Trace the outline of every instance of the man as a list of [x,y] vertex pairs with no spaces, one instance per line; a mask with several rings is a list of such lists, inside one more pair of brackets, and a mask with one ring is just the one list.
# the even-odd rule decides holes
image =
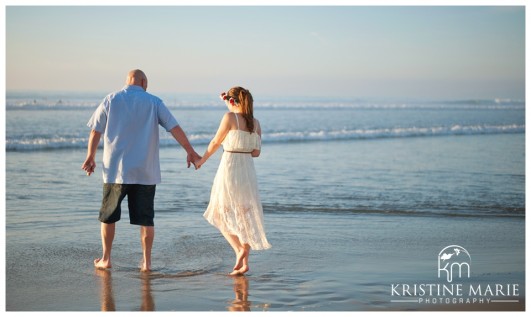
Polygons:
[[161,99],[146,92],[148,83],[146,75],[140,70],[133,70],[128,73],[125,87],[119,91],[108,95],[98,107],[87,124],[92,130],[89,138],[87,156],[82,168],[90,176],[96,167],[95,156],[101,135],[103,135],[103,177],[104,181],[103,200],[99,215],[103,253],[102,257],[94,260],[95,267],[99,269],[111,268],[111,252],[115,231],[115,224],[121,217],[121,202],[127,195],[129,209],[130,223],[140,226],[141,241],[143,252],[141,271],[151,271],[151,253],[154,236],[154,198],[156,184],[161,182],[159,155],[159,125],[165,128],[187,152],[187,164],[194,163],[201,158],[194,150],[184,132]]

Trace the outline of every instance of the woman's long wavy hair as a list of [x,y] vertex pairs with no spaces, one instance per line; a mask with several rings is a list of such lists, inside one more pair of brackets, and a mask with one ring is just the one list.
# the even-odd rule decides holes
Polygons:
[[241,87],[237,86],[230,89],[227,94],[228,96],[233,97],[242,109],[242,114],[246,122],[247,127],[251,133],[254,131],[254,127],[253,104],[253,98],[249,90],[245,89]]

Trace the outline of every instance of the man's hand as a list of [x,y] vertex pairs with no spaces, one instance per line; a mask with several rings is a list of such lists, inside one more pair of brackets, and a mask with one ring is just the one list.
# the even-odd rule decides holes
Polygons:
[[87,176],[90,176],[94,171],[96,167],[95,159],[90,157],[86,159],[81,168],[82,169],[87,173]]
[[203,158],[205,157],[202,158],[199,160],[195,162],[196,170],[201,168],[201,166],[207,161]]
[[187,165],[188,169],[192,163],[197,171],[198,167],[196,163],[200,161],[198,160],[201,160],[201,156],[199,156],[194,150],[193,153],[189,153],[187,156]]
[[87,154],[85,162],[82,164],[81,169],[85,170],[87,176],[90,176],[94,171],[96,167],[95,159],[96,153],[100,139],[101,135],[101,133],[97,131],[93,130],[92,130],[89,136],[88,148],[87,149]]

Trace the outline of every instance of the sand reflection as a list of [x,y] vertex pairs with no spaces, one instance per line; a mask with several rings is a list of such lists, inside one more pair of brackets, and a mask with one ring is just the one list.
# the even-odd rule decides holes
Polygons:
[[248,301],[248,294],[249,282],[246,276],[238,276],[233,278],[234,282],[233,288],[235,294],[235,298],[228,307],[228,311],[250,311],[251,302]]
[[95,269],[95,274],[100,277],[100,291],[101,311],[116,311],[115,303],[114,298],[112,287],[112,275],[110,270]]
[[155,311],[155,307],[154,300],[152,295],[151,286],[151,281],[150,274],[148,273],[142,273],[142,279],[141,277],[142,284],[141,288],[142,292],[142,303],[140,309],[142,311]]
[[[100,277],[100,291],[101,311],[116,311],[115,301],[112,286],[112,275],[111,270],[106,270],[96,269],[95,274]],[[141,297],[142,299],[140,307],[140,311],[155,311],[154,299],[152,295],[151,286],[151,279],[149,273],[142,273],[140,280],[141,282]]]

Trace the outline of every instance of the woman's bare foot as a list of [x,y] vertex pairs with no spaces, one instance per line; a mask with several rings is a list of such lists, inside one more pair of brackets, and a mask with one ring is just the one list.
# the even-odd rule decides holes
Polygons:
[[246,265],[242,265],[239,270],[234,270],[230,273],[228,274],[231,276],[239,276],[243,275],[247,272],[249,271],[249,267]]
[[249,269],[248,265],[244,264],[238,271],[239,272],[243,275],[245,273],[249,271]]
[[98,269],[107,269],[112,267],[110,260],[103,261],[105,260],[98,258],[94,260],[94,266]]
[[243,262],[246,254],[245,249],[241,249],[237,254],[236,263],[232,270],[236,271],[238,270],[243,266]]
[[232,272],[227,275],[231,276],[240,276],[243,274],[238,270],[233,270]]

